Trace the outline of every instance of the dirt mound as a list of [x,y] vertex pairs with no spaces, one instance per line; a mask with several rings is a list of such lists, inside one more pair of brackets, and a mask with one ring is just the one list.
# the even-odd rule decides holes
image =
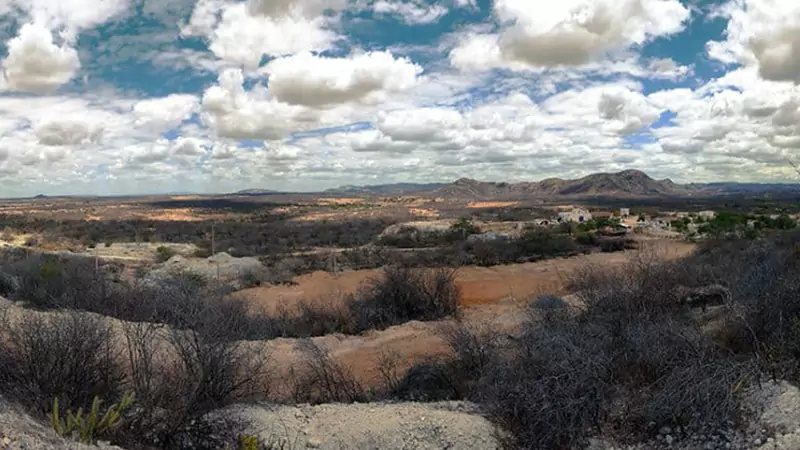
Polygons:
[[330,404],[314,406],[236,406],[225,411],[251,421],[251,433],[256,434],[267,443],[285,442],[291,448],[315,448],[328,450],[353,449],[397,449],[438,450],[442,449],[461,450],[473,449],[479,450],[500,448],[494,437],[494,427],[484,418],[479,415],[474,405],[461,402],[373,404]]
[[258,259],[250,257],[236,258],[223,251],[208,258],[187,258],[179,255],[175,255],[165,262],[154,267],[146,276],[145,280],[154,281],[179,273],[184,272],[194,273],[208,279],[218,279],[223,282],[235,282],[244,274],[248,272],[255,272],[263,269],[263,265]]

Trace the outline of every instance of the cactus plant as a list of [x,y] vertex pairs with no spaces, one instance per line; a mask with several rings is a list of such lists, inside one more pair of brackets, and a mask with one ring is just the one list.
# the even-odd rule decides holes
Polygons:
[[118,425],[124,411],[132,405],[134,398],[133,393],[126,392],[119,403],[111,405],[101,418],[100,413],[100,407],[101,401],[99,397],[95,397],[89,412],[84,415],[83,408],[79,408],[75,414],[69,409],[66,419],[62,419],[59,412],[58,397],[54,398],[51,422],[53,429],[60,435],[73,437],[84,443],[92,444],[96,443],[97,438],[105,434]]

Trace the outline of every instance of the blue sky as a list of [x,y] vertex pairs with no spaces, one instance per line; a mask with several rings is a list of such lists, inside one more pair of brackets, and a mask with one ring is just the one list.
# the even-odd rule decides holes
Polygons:
[[581,176],[594,172],[637,168],[657,177],[683,181],[741,181],[794,182],[797,175],[788,163],[800,147],[800,102],[798,98],[800,5],[788,0],[563,0],[555,3],[536,0],[66,0],[0,0],[0,196],[47,194],[129,194],[165,192],[222,192],[251,188],[313,190],[348,184],[448,181],[462,177],[511,181]]

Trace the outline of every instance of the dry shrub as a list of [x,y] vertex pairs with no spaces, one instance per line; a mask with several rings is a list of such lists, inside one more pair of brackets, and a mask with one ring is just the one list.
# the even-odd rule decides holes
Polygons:
[[654,430],[647,424],[682,426],[689,428],[720,424],[736,418],[739,403],[734,389],[755,376],[755,366],[749,358],[737,356],[722,348],[700,330],[691,311],[679,302],[674,291],[675,284],[691,284],[695,280],[678,264],[662,262],[654,255],[645,255],[621,269],[585,268],[571,280],[573,289],[579,289],[580,307],[532,308],[520,336],[508,345],[496,348],[490,364],[484,364],[471,396],[485,405],[496,422],[509,433],[508,448],[575,448],[583,445],[590,433],[611,430],[623,438],[638,439]]
[[313,303],[308,301],[302,301],[297,306],[298,311],[293,312],[281,307],[276,316],[264,317],[254,319],[262,323],[256,328],[254,338],[270,338],[274,337],[297,338],[305,338],[338,333],[352,334],[355,330],[355,324],[349,308],[341,301],[331,299],[327,301]]
[[406,401],[427,402],[462,399],[463,395],[463,388],[460,384],[454,366],[448,361],[435,358],[431,358],[416,363],[409,368],[390,393],[392,397]]
[[115,332],[107,320],[96,316],[72,312],[49,314],[27,312],[16,318],[7,318],[0,340],[0,390],[35,413],[46,414],[51,411],[54,397],[59,397],[59,403],[64,410],[90,407],[95,395],[108,402],[117,400],[123,389],[124,374],[117,351],[114,347]]
[[[172,291],[173,321],[182,326],[169,329],[152,324],[128,324],[125,328],[132,379],[141,399],[139,414],[131,418],[126,437],[155,442],[162,448],[218,448],[222,444],[214,439],[213,424],[206,422],[205,415],[212,411],[234,403],[265,399],[269,392],[270,367],[268,354],[263,343],[237,340],[251,333],[252,323],[239,303],[207,291],[190,290],[180,295],[180,291]],[[159,347],[154,346],[153,342],[161,342]]]
[[334,360],[326,350],[309,339],[305,339],[297,342],[298,349],[302,351],[301,362],[298,369],[292,369],[293,377],[293,387],[292,398],[294,402],[315,404],[328,403],[343,403],[362,402],[368,400],[368,395],[365,387],[360,384],[348,367]]
[[450,316],[458,316],[460,312],[459,302],[460,292],[455,282],[455,271],[447,269],[428,269],[424,270],[395,267],[386,267],[383,272],[382,276],[368,281],[350,302],[350,308],[354,317],[357,330],[383,329],[413,320],[428,321],[437,320]]
[[725,347],[735,352],[756,355],[770,376],[777,378],[800,379],[800,278],[796,275],[800,269],[800,262],[796,249],[800,240],[800,232],[787,232],[756,241],[751,241],[745,246],[739,242],[728,242],[706,249],[694,257],[694,263],[715,275],[715,281],[729,287],[732,296],[731,313],[727,315],[723,324],[719,327],[717,336]]

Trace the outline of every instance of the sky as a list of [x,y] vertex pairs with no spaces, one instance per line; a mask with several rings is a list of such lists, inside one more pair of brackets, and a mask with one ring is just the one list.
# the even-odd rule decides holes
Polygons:
[[529,181],[552,177],[575,178],[593,173],[636,169],[677,182],[797,182],[798,176],[788,161],[800,160],[800,2],[793,0],[438,0],[0,0],[0,197],[37,195],[107,195],[181,192],[218,193],[253,188],[300,191],[319,190],[343,185],[452,181],[462,177],[499,181]]

